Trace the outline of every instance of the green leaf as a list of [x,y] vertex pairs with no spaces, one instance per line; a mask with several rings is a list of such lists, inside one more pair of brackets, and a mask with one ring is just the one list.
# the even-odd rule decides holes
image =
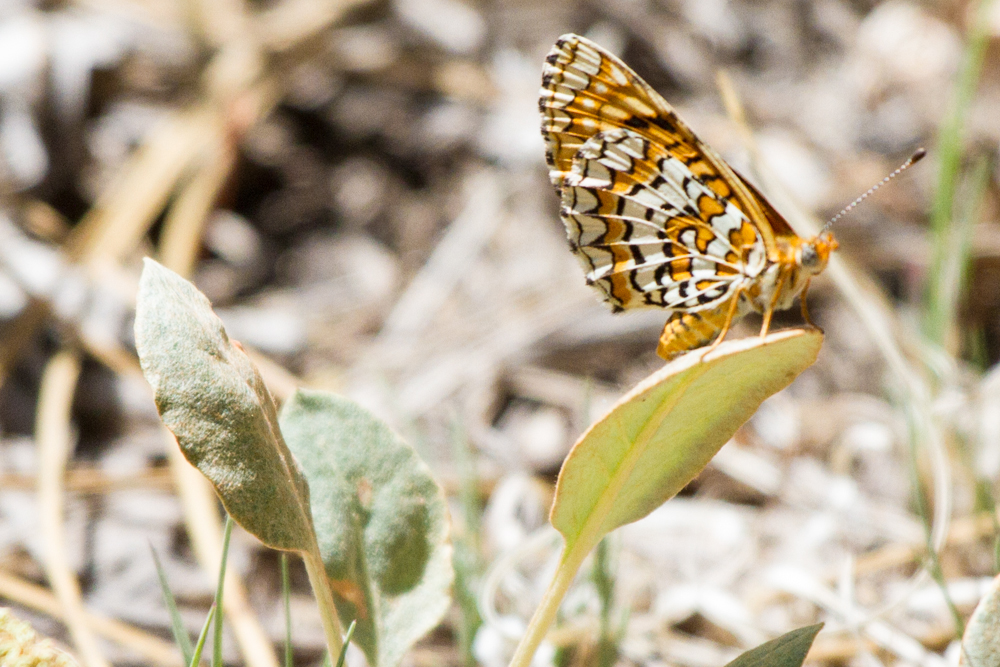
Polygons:
[[588,551],[608,531],[646,516],[690,482],[767,397],[785,387],[816,359],[823,337],[817,329],[799,329],[728,343],[706,355],[695,353],[686,355],[647,378],[620,400],[610,412],[590,427],[573,448],[560,471],[550,521],[566,538],[567,548],[582,539]]
[[358,620],[354,640],[365,653],[371,666],[396,667],[411,644],[437,625],[450,604],[449,590],[453,579],[447,515],[443,493],[413,449],[367,411],[348,400],[328,393],[298,390],[282,409],[280,424],[292,452],[301,463],[313,492],[313,517],[321,553],[340,616]]
[[258,372],[240,346],[231,342],[205,296],[185,279],[147,258],[139,285],[135,327],[136,345],[144,374],[153,387],[157,408],[164,423],[174,434],[186,458],[210,480],[231,517],[266,544],[277,549],[305,551],[313,544],[308,485],[277,429],[276,406]]
[[549,522],[566,538],[559,566],[510,663],[511,667],[527,667],[556,615],[560,604],[587,555],[609,531],[647,515],[689,483],[767,397],[785,387],[815,360],[824,337],[818,329],[799,329],[724,343],[713,351],[694,351],[668,364],[635,387],[577,441],[560,472]]
[[993,580],[988,592],[980,601],[969,620],[963,637],[960,663],[961,667],[988,667],[1000,665],[1000,575]]
[[815,625],[796,629],[742,654],[724,667],[801,667],[816,636],[823,627],[823,623]]

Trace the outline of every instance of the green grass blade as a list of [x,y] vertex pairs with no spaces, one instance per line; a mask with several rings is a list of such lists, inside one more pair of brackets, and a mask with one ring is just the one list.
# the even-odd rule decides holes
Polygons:
[[935,293],[935,331],[940,331],[940,339],[935,340],[951,353],[957,355],[960,351],[961,342],[959,335],[958,314],[962,296],[966,289],[971,257],[971,246],[974,227],[982,211],[982,204],[992,171],[991,160],[981,155],[965,179],[961,201],[965,204],[957,207],[957,213],[944,241],[936,245],[942,262],[932,275]]
[[[214,607],[219,610],[224,609],[223,604],[224,582],[231,534],[233,523],[232,518],[227,514],[225,526],[221,561],[219,571]],[[222,635],[224,614],[218,613],[215,618],[213,644],[213,667],[222,667]]]
[[346,659],[346,654],[355,630],[357,623],[353,619],[346,633],[341,651],[336,664],[336,667],[343,667]]
[[171,618],[171,629],[176,643],[181,651],[184,663],[190,665],[193,654],[193,648],[187,632],[184,627],[181,617],[161,563],[155,548],[150,543],[150,548],[160,583],[164,601]]
[[455,598],[460,614],[458,633],[459,650],[467,667],[475,667],[477,663],[472,650],[474,638],[483,621],[479,611],[476,589],[483,572],[480,543],[482,507],[479,495],[479,483],[469,441],[457,420],[452,433],[454,458],[461,482],[459,498],[462,522],[454,537]]
[[600,603],[600,625],[599,638],[596,657],[594,661],[597,667],[612,667],[617,662],[618,654],[618,634],[612,623],[612,614],[614,607],[614,595],[616,586],[610,537],[606,537],[596,546],[591,575],[591,580],[597,591]]
[[951,237],[955,201],[961,168],[963,149],[962,141],[966,115],[977,88],[986,48],[989,41],[985,10],[993,0],[980,0],[976,6],[970,26],[962,66],[955,88],[948,115],[942,124],[938,138],[937,153],[939,164],[937,189],[931,212],[932,245],[934,249],[928,291],[926,326],[928,338],[939,344],[945,344],[949,319],[944,270]]
[[284,609],[285,631],[284,657],[285,667],[293,667],[293,656],[292,633],[291,615],[290,606],[290,579],[288,559],[287,553],[282,552],[280,560],[282,587],[282,596]]
[[194,649],[192,657],[189,663],[189,667],[197,667],[200,663],[205,643],[207,639],[208,633],[216,614],[217,610],[216,604],[214,602],[210,609]]

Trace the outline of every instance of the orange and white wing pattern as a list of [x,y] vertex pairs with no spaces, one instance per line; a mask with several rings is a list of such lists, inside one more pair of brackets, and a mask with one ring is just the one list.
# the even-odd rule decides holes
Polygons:
[[568,35],[560,39],[546,60],[540,103],[551,178],[562,194],[562,214],[573,250],[578,256],[590,281],[616,310],[648,306],[696,312],[715,308],[732,298],[746,279],[755,277],[764,267],[769,230],[761,231],[757,222],[746,211],[744,200],[752,197],[727,165],[693,134],[665,101],[622,62],[583,37]]
[[775,308],[787,308],[792,300],[807,289],[810,278],[821,271],[836,243],[828,232],[808,242],[801,240],[771,205],[683,123],[669,104],[619,59],[583,37],[565,34],[546,58],[539,104],[550,176],[562,199],[561,215],[573,250],[583,266],[587,280],[615,310],[656,306],[673,311],[664,328],[658,351],[665,359],[708,343],[727,330],[733,319],[751,309],[764,313],[763,336]]

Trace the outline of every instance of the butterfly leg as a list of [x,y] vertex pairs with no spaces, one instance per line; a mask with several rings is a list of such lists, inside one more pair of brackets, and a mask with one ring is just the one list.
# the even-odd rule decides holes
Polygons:
[[782,272],[779,277],[767,309],[763,315],[763,320],[760,335],[761,338],[765,337],[768,333],[771,320],[786,279],[786,273]]
[[807,295],[810,284],[810,280],[807,280],[800,296],[800,304],[803,318],[806,324],[811,327],[815,326],[810,318],[807,305]]
[[740,301],[742,290],[738,288],[730,301],[724,324],[718,336],[702,356],[702,359],[722,343],[735,318],[738,306]]

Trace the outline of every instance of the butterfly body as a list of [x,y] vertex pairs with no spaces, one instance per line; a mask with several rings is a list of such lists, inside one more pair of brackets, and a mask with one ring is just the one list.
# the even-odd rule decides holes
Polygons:
[[546,60],[540,102],[549,174],[561,197],[561,214],[572,248],[583,267],[588,281],[616,311],[654,306],[672,311],[660,340],[659,354],[668,359],[723,337],[733,320],[753,310],[764,314],[764,334],[774,310],[788,308],[807,288],[811,277],[821,272],[837,243],[828,232],[808,241],[799,237],[759,192],[694,135],[668,103],[621,61],[581,36],[562,36]]

